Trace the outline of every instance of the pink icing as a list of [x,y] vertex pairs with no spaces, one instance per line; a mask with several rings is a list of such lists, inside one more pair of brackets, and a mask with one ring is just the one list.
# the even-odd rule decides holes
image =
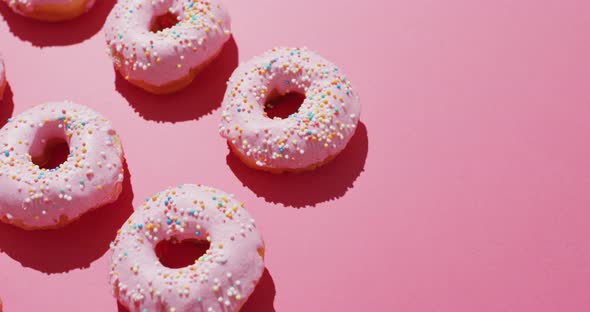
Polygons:
[[[75,1],[71,0],[3,0],[13,11],[17,13],[25,16],[34,10],[35,6],[52,5],[68,5]],[[95,1],[96,0],[86,0],[86,12],[94,5]]]
[[[109,122],[91,109],[71,102],[57,102],[37,106],[11,119],[0,131],[0,220],[30,229],[54,227],[77,218],[89,210],[114,201],[120,195],[123,176],[122,158],[123,151],[116,133]],[[47,141],[60,138],[68,143],[70,154],[65,162],[55,169],[42,169],[32,162],[32,158],[42,154]]]
[[[340,152],[346,145],[354,133],[359,119],[360,109],[359,98],[349,82],[336,66],[314,53],[304,48],[276,48],[260,56],[256,57],[240,66],[230,77],[227,90],[222,105],[222,119],[219,131],[239,152],[249,158],[262,168],[295,169],[305,168],[319,163]],[[294,92],[302,93],[307,96],[297,112],[284,119],[277,118],[273,119],[268,118],[264,110],[266,100],[273,91],[279,94]]]
[[[230,36],[230,17],[222,5],[216,0],[166,0],[158,1],[136,0],[120,0],[107,19],[104,29],[108,46],[108,50],[113,59],[115,66],[121,71],[132,81],[141,81],[154,86],[161,86],[181,79],[189,74],[190,70],[199,67],[219,52]],[[154,33],[149,29],[156,18],[168,12],[178,15],[179,21],[176,25]]]
[[[264,270],[263,256],[264,244],[253,220],[249,214],[233,196],[210,187],[187,184],[165,190],[150,198],[128,219],[111,246],[112,252],[110,278],[118,301],[133,311],[237,311],[253,291]],[[192,265],[178,269],[167,268],[161,264],[156,255],[155,248],[158,242],[173,238],[180,240],[193,239],[210,241],[210,249]]]

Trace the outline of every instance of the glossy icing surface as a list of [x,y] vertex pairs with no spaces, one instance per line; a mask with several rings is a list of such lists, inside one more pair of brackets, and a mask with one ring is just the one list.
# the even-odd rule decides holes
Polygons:
[[[218,0],[165,0],[157,1],[135,0],[123,0],[118,2],[107,19],[104,29],[109,53],[113,59],[116,69],[129,81],[158,87],[173,83],[190,75],[191,71],[206,63],[218,53],[230,36],[230,17],[225,9]],[[166,27],[162,29],[161,16],[167,16]]]
[[[346,145],[354,133],[359,120],[360,108],[359,98],[351,84],[336,66],[315,53],[303,48],[276,48],[241,65],[231,76],[222,105],[222,117],[219,132],[233,147],[239,153],[249,159],[260,168],[296,170],[316,165],[338,154]],[[271,96],[284,94],[294,92],[305,94],[305,99],[297,112],[284,119],[278,118],[271,119],[266,116],[265,103]]]
[[[198,185],[186,184],[163,191],[147,199],[142,206],[138,208],[123,226],[111,247],[112,251],[110,279],[118,300],[132,311],[238,311],[253,291],[264,270],[264,243],[251,216],[233,196],[213,188]],[[193,264],[183,268],[174,269],[163,266],[156,255],[155,248],[159,242],[170,239],[183,240],[198,240],[210,242],[210,249]]]
[[14,12],[24,16],[28,16],[38,19],[52,21],[58,21],[72,19],[89,10],[93,7],[95,0],[3,0]]
[[[67,224],[89,210],[114,201],[120,195],[123,176],[123,167],[122,163],[123,151],[118,137],[110,122],[94,111],[84,106],[70,102],[54,102],[37,106],[11,119],[0,131],[0,220],[28,229],[57,227]],[[45,151],[48,145],[56,141],[66,142],[70,153],[62,164],[55,168],[45,169],[34,163],[32,159],[46,159]]]

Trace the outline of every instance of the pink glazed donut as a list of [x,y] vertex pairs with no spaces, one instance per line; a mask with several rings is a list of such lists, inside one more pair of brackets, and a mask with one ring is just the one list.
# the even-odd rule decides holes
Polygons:
[[[243,64],[230,77],[227,90],[222,105],[222,119],[219,130],[220,134],[227,139],[231,149],[244,163],[253,168],[278,173],[285,171],[293,172],[311,170],[328,162],[343,150],[353,135],[359,120],[360,108],[359,98],[350,83],[337,67],[318,55],[304,48],[276,48]],[[292,92],[305,94],[305,99],[297,112],[284,119],[276,117],[272,119],[268,118],[265,109],[265,102],[278,95],[283,95]]]
[[43,21],[55,22],[69,20],[73,19],[83,14],[92,8],[96,0],[3,0],[14,12],[24,16]]
[[[137,209],[127,221],[110,247],[112,251],[110,276],[115,295],[120,303],[132,311],[174,311],[178,312],[191,311],[238,311],[253,291],[264,271],[264,243],[253,220],[242,204],[229,195],[219,190],[204,186],[187,184],[165,190],[146,200],[141,208]],[[157,243],[173,239],[181,241],[186,240],[209,241],[210,246],[206,253],[193,264],[183,268],[175,269],[166,267],[160,263],[155,251]]]
[[136,0],[120,0],[107,19],[105,26],[105,32],[108,49],[117,71],[128,81],[152,93],[161,94],[174,92],[187,86],[194,78],[221,50],[224,44],[230,37],[230,17],[218,0],[164,0],[158,1]]
[[[120,141],[110,122],[89,108],[70,102],[56,102],[37,106],[10,120],[0,131],[0,221],[26,229],[36,229],[59,228],[71,222],[90,210],[115,201],[121,192],[123,179],[122,148]],[[57,167],[50,169],[42,168],[50,157],[46,151],[56,142],[66,142],[69,149],[67,160]]]

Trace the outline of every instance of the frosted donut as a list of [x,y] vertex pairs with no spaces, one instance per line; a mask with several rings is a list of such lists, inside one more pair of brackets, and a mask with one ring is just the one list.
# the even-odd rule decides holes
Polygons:
[[73,19],[87,12],[94,4],[96,0],[3,0],[15,13],[31,18],[44,21],[55,22],[69,20]]
[[186,87],[194,78],[221,50],[224,44],[230,37],[230,17],[218,0],[162,0],[158,1],[138,0],[120,0],[107,18],[105,32],[108,49],[117,71],[128,81],[150,92],[158,94],[170,93]]
[[[111,245],[112,252],[110,278],[114,293],[120,303],[132,311],[192,311],[238,311],[253,291],[264,271],[264,243],[253,220],[241,203],[222,191],[204,186],[188,184],[165,190],[150,198],[130,216]],[[173,239],[210,241],[210,246],[206,253],[191,265],[178,269],[172,269],[162,265],[156,255],[155,248],[159,242]]]
[[[71,222],[90,210],[115,201],[121,192],[123,179],[122,148],[120,141],[110,122],[89,108],[70,102],[56,102],[37,106],[11,119],[0,131],[0,221],[26,229],[59,228]],[[69,149],[67,160],[57,167],[50,169],[41,168],[49,157],[45,151],[55,142],[66,142]]]
[[[336,66],[314,53],[304,48],[276,48],[239,66],[229,79],[228,86],[222,105],[222,119],[219,129],[220,134],[227,139],[231,149],[244,163],[253,168],[274,172],[312,170],[328,162],[344,149],[354,133],[359,120],[360,108],[359,98],[349,82]],[[284,119],[279,118],[269,119],[265,111],[265,102],[276,95],[283,95],[291,92],[301,93],[305,95],[305,99],[297,112]]]

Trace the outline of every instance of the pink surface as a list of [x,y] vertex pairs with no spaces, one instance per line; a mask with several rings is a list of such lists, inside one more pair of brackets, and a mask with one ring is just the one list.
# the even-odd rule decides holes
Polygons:
[[[115,311],[117,307],[107,282],[107,247],[117,228],[142,199],[168,186],[197,181],[234,193],[252,212],[267,243],[267,271],[245,311],[590,311],[590,207],[589,89],[590,69],[590,2],[583,0],[510,1],[430,0],[402,1],[303,0],[289,2],[272,0],[226,1],[233,18],[234,40],[186,92],[166,97],[152,97],[116,77],[99,29],[113,0],[101,1],[84,19],[60,25],[47,25],[21,18],[2,5],[0,11],[7,22],[0,23],[0,37],[11,90],[0,107],[1,120],[36,104],[52,100],[71,99],[89,106],[109,117],[123,139],[131,181],[118,203],[92,213],[61,232],[28,233],[0,225],[0,293],[7,311]],[[217,132],[224,81],[236,64],[277,45],[306,45],[342,67],[360,93],[363,107],[362,124],[350,145],[333,163],[312,173],[298,176],[276,176],[250,171],[234,158]]]

